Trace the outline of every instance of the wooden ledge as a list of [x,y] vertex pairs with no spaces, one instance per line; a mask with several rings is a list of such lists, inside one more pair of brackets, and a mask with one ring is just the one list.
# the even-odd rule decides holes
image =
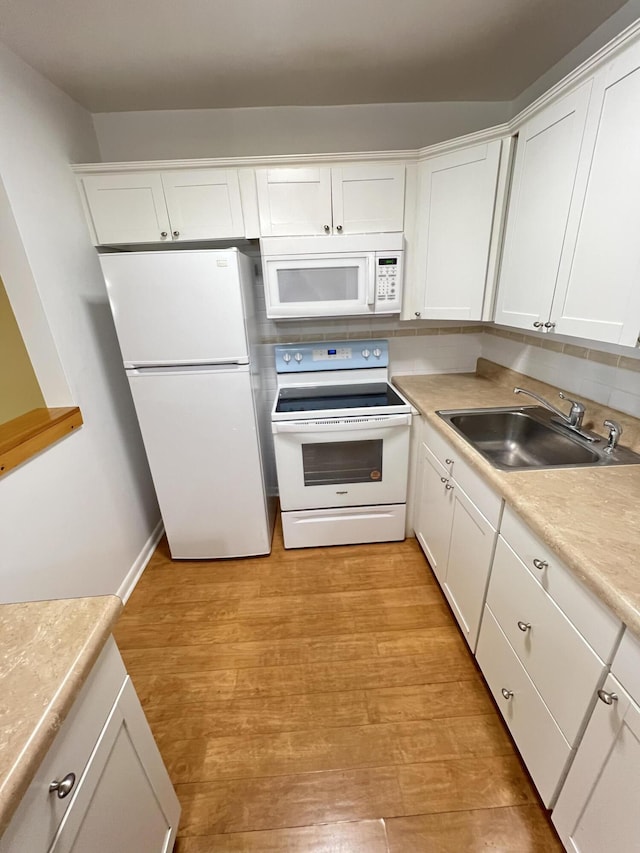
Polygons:
[[0,477],[56,442],[83,424],[82,416],[79,407],[66,407],[64,408],[37,408],[1,425],[0,426]]

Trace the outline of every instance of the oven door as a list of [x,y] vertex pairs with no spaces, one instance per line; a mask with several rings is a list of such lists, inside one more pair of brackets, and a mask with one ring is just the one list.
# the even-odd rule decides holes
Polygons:
[[342,418],[273,423],[274,440],[281,509],[285,511],[331,507],[364,506],[405,503],[406,498],[410,424],[411,414],[352,418]]
[[375,308],[375,252],[341,253],[333,255],[265,256],[263,263],[267,316],[272,318],[339,316],[371,314]]

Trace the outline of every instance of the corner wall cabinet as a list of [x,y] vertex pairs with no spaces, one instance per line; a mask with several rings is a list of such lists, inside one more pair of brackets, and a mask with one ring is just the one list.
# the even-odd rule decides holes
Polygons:
[[[105,853],[169,853],[175,840],[180,812],[180,806],[139,702],[114,641],[109,639],[0,841],[0,853],[80,853],[87,850]],[[55,781],[70,786],[68,795],[61,797],[49,786]]]
[[[566,849],[578,853],[600,853],[605,850],[614,850],[618,853],[636,853],[640,836],[640,685],[640,643],[627,633],[613,661],[611,673],[597,693],[598,698],[581,744],[551,817]],[[631,664],[631,672],[626,664]]]
[[336,167],[282,168],[256,169],[256,179],[261,236],[281,236],[402,232],[404,223],[405,166],[368,164]]
[[490,319],[506,189],[511,139],[497,140],[428,159],[419,164],[416,224],[416,258],[414,262],[415,278],[412,318],[462,320]]
[[82,176],[81,181],[90,226],[96,245],[149,243],[158,242],[167,243],[196,240],[241,238],[245,236],[238,172],[233,169],[201,169],[177,170],[162,172],[129,172]]

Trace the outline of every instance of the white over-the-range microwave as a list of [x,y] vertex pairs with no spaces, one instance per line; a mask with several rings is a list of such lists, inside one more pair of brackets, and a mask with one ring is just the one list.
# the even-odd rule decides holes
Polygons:
[[401,311],[403,272],[403,233],[306,237],[278,237],[261,239],[261,246],[267,317],[276,319],[397,314]]

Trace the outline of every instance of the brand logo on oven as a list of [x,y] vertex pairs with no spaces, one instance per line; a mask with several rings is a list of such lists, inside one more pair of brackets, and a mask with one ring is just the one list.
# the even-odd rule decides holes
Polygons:
[[348,490],[343,490],[341,491],[336,491],[336,494],[339,495],[343,495],[348,494]]

